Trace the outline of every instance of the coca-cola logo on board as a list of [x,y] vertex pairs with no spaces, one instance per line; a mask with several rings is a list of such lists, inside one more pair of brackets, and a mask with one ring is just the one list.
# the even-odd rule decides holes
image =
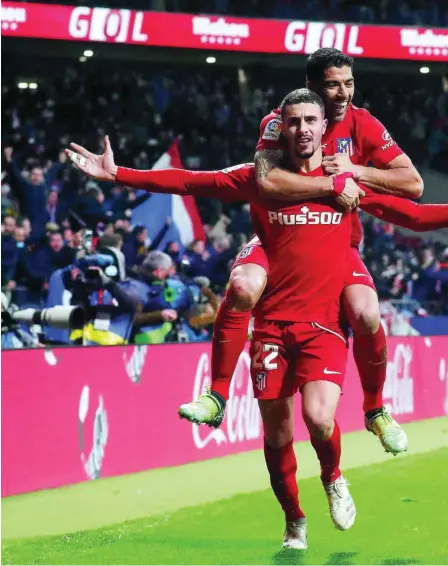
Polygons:
[[132,353],[128,358],[128,355],[130,348],[123,350],[123,359],[125,366],[126,372],[131,382],[136,383],[140,383],[147,353],[147,345],[137,345],[132,349]]
[[[260,438],[262,434],[262,424],[258,404],[254,397],[250,374],[250,358],[248,353],[243,352],[240,357],[231,383],[229,399],[226,406],[226,415],[220,429],[210,429],[204,426],[192,425],[193,438],[195,446],[200,449],[205,448],[211,441],[219,445],[226,443],[232,444]],[[193,389],[193,398],[196,399],[211,382],[209,355],[203,352],[199,360],[196,372]]]
[[[93,399],[93,407],[90,411],[90,387],[86,384],[81,392],[78,411],[79,437],[79,444],[81,461],[85,472],[89,479],[97,479],[100,477],[109,435],[108,419],[102,395],[98,395],[97,405],[95,410],[95,399]],[[89,444],[91,447],[89,452],[88,448]]]

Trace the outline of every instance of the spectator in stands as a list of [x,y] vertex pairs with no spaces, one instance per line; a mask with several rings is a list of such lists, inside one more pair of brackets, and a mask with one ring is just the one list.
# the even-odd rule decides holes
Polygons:
[[90,229],[95,229],[98,223],[106,222],[108,218],[105,208],[103,205],[105,197],[103,192],[97,184],[89,181],[86,192],[79,197],[77,204],[75,208],[76,213]]
[[2,288],[5,288],[10,291],[14,289],[16,284],[15,280],[18,261],[18,256],[17,243],[14,237],[14,233],[16,229],[16,221],[14,217],[7,215],[2,218],[2,224],[1,228],[2,234],[1,238],[2,256],[1,260],[2,282],[1,281]]
[[1,229],[2,235],[7,236],[12,236],[16,227],[16,220],[14,216],[10,215],[5,215],[2,219],[2,224]]
[[48,289],[48,282],[52,272],[61,268],[66,267],[72,263],[75,254],[64,244],[63,235],[59,232],[54,232],[49,235],[44,243],[38,243],[31,247],[25,252],[22,263],[24,281],[31,289],[36,291]]
[[49,192],[47,199],[47,214],[48,212],[47,221],[48,221],[61,226],[63,221],[63,216],[60,204],[59,203],[59,195],[57,191],[53,190]]
[[17,220],[17,225],[22,228],[23,228],[25,237],[25,241],[29,240],[31,236],[31,225],[30,220],[26,217],[21,216]]
[[141,265],[146,256],[148,251],[147,240],[148,237],[147,230],[144,226],[135,226],[132,232],[126,239],[123,246],[123,250],[128,268]]
[[412,291],[411,298],[420,302],[434,300],[438,298],[437,285],[437,279],[435,276],[436,259],[433,248],[429,247],[427,248],[423,248],[421,252],[420,264],[417,270],[415,270],[412,276]]
[[9,165],[12,176],[17,185],[19,193],[19,200],[21,204],[21,212],[27,215],[31,222],[33,236],[37,237],[42,236],[45,232],[45,226],[48,216],[46,194],[51,188],[52,184],[61,170],[67,158],[64,152],[60,152],[58,161],[45,171],[40,166],[33,166],[28,176],[23,172],[19,164],[17,157],[13,155],[13,147],[7,147],[4,151],[6,161]]
[[191,277],[193,277],[204,274],[206,269],[206,262],[211,256],[210,252],[206,250],[205,241],[196,239],[192,242],[186,251],[185,255],[189,262],[189,267],[188,272]]
[[177,270],[179,269],[183,258],[187,259],[186,256],[182,256],[180,247],[179,242],[175,241],[170,241],[166,246],[164,251],[170,256]]

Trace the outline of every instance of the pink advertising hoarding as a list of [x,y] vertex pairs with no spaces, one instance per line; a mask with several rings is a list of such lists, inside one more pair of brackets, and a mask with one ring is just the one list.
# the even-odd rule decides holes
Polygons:
[[[234,378],[225,420],[220,430],[194,426],[177,418],[177,406],[199,394],[210,375],[210,344],[186,344],[180,345],[76,348],[3,352],[2,358],[2,496],[10,495],[75,483],[95,478],[118,475],[223,456],[262,447],[262,429],[258,409],[248,376],[249,358],[246,352],[242,355]],[[389,338],[388,376],[384,399],[400,422],[406,422],[448,414],[448,337]],[[361,429],[363,425],[360,385],[354,364],[351,359],[338,415],[343,432]],[[301,420],[296,419],[296,440],[305,440],[307,435]]]
[[247,52],[306,55],[322,47],[335,47],[355,57],[426,61],[448,61],[448,30],[441,28],[427,28],[404,26],[390,26],[248,18],[140,11],[99,7],[73,6],[19,2],[2,2],[2,34],[6,36],[141,45],[150,46]]

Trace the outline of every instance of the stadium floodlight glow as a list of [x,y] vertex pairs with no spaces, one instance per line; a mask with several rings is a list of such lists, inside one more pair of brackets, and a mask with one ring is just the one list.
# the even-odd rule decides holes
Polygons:
[[430,71],[429,67],[425,66],[424,66],[420,68],[420,73],[424,74],[428,74]]
[[95,53],[91,50],[85,50],[83,54],[86,57],[92,57],[94,54]]
[[21,89],[27,89],[29,85],[27,84],[29,83],[23,82],[19,82],[18,84],[18,88]]
[[83,56],[82,55],[79,59],[80,62],[82,63],[86,61],[87,61],[87,57]]
[[206,63],[211,64],[217,63],[216,62],[216,58],[212,56],[210,56],[206,58]]
[[38,88],[38,84],[34,82],[30,83],[29,82],[28,88],[31,89],[36,89]]

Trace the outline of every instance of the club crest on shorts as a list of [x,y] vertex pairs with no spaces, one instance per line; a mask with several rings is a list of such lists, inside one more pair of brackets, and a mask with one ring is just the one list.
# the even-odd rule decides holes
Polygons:
[[354,151],[353,152],[353,147],[352,138],[348,137],[350,138],[337,138],[337,153],[347,153],[351,156],[353,155]]
[[241,251],[238,257],[240,258],[238,259],[243,259],[249,256],[252,250],[252,246],[245,246]]
[[256,386],[259,391],[260,391],[264,390],[266,386],[267,373],[266,371],[256,372]]

